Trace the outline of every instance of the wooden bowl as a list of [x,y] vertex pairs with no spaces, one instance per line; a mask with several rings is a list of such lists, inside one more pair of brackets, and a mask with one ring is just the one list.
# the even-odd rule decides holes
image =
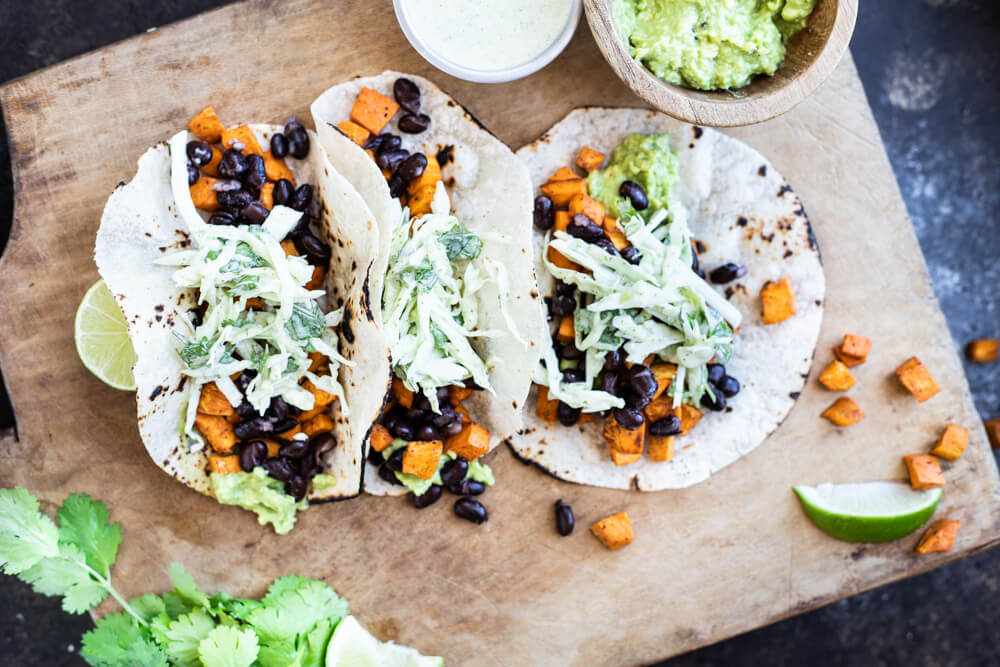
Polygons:
[[786,112],[808,97],[832,72],[846,51],[856,23],[858,0],[819,0],[805,27],[788,41],[786,59],[773,76],[757,76],[746,86],[735,91],[701,91],[669,83],[657,77],[632,58],[611,17],[610,4],[613,0],[584,0],[586,16],[595,39],[606,60],[621,79],[637,94],[655,107],[675,118],[698,125],[726,127],[752,124],[770,119]]

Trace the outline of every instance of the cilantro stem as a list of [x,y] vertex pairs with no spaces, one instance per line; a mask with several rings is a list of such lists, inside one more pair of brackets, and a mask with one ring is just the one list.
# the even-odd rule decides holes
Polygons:
[[85,563],[77,563],[82,567],[105,588],[112,597],[121,605],[125,612],[132,616],[142,627],[148,627],[148,622],[137,613],[129,604],[117,591],[110,582],[110,572],[107,576],[103,576],[98,572]]

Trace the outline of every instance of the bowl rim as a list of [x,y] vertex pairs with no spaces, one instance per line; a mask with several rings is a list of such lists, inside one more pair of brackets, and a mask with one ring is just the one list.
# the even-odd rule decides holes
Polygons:
[[820,52],[809,66],[781,87],[762,94],[749,96],[741,100],[709,101],[693,98],[685,88],[662,80],[632,58],[611,21],[610,0],[584,0],[585,14],[594,39],[606,61],[615,73],[629,88],[652,106],[677,119],[694,124],[713,127],[729,127],[749,125],[772,119],[785,113],[803,101],[830,76],[846,52],[856,24],[859,0],[827,0],[837,3],[836,14],[830,33]]
[[583,0],[571,0],[570,14],[566,24],[555,41],[539,54],[530,60],[517,66],[501,70],[479,70],[461,65],[445,58],[436,52],[419,34],[410,21],[408,0],[393,0],[393,8],[399,25],[410,44],[425,60],[438,69],[457,78],[476,83],[505,83],[529,76],[551,63],[567,46],[575,33],[583,11]]

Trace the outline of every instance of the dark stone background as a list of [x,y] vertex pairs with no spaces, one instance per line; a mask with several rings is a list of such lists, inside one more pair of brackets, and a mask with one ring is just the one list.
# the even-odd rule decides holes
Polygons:
[[[991,0],[870,0],[862,5],[852,50],[955,340],[960,345],[974,337],[1000,335],[1000,236],[996,213],[1000,208],[1000,159],[997,146],[1000,135],[1000,5]],[[861,595],[669,661],[669,667],[701,665],[785,665],[918,666],[999,664],[1000,622],[990,597],[1000,588],[1000,553],[994,551]],[[225,3],[209,0],[34,0],[27,2],[0,0],[0,82]],[[62,613],[57,600],[41,597],[11,577],[0,578],[0,665],[78,665],[79,636],[90,627],[90,618]],[[985,417],[1000,416],[1000,383],[994,366],[966,366],[978,408]],[[5,132],[0,132],[0,243],[5,243],[11,219],[11,184]],[[0,396],[0,429],[14,422],[5,396]],[[832,196],[851,197],[855,193],[839,191]]]

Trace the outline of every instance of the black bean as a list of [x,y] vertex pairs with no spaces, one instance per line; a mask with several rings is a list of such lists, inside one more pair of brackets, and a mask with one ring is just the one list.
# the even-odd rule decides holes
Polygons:
[[200,172],[197,166],[195,166],[189,163],[187,167],[188,182],[189,186],[193,186],[199,180],[200,176]]
[[707,364],[707,376],[708,382],[714,385],[718,384],[726,374],[726,370],[723,364]]
[[313,195],[313,187],[309,184],[304,184],[299,186],[289,200],[287,205],[298,211],[305,211],[309,206],[312,201]]
[[381,465],[378,469],[379,476],[385,481],[391,484],[398,485],[402,485],[402,484],[395,475],[393,470],[388,467],[388,465]]
[[419,89],[414,82],[409,79],[403,78],[399,78],[394,82],[393,91],[394,97],[401,108],[410,113],[417,114],[420,112],[421,102],[420,98],[421,94]]
[[602,249],[607,253],[613,256],[620,256],[619,253],[612,242],[606,237],[602,236],[591,243],[596,246]]
[[455,495],[473,496],[482,494],[486,490],[486,485],[470,478],[466,478],[455,484],[447,485],[449,492]]
[[279,159],[283,159],[288,153],[289,148],[287,139],[283,133],[274,133],[270,139],[270,145],[272,156]]
[[568,536],[573,532],[575,524],[574,514],[570,505],[565,503],[560,499],[555,502],[555,511],[557,532],[562,536]]
[[306,454],[296,461],[298,465],[299,474],[307,479],[311,479],[320,469],[320,465],[315,456],[311,455],[311,451],[307,450]]
[[443,493],[443,488],[439,485],[431,485],[423,494],[419,495],[413,494],[413,503],[416,508],[421,509],[430,506],[439,500]]
[[286,118],[284,122],[283,129],[284,134],[287,135],[291,133],[297,129],[304,129],[304,128],[297,116],[291,116]]
[[542,230],[547,230],[553,227],[554,223],[555,215],[553,203],[549,197],[545,195],[540,195],[534,200],[533,221],[535,226]]
[[640,251],[634,246],[629,245],[622,249],[620,253],[623,258],[631,264],[638,265],[642,258]]
[[595,242],[601,238],[606,238],[603,229],[585,216],[580,214],[575,214],[568,225],[566,231],[569,235],[591,243]]
[[234,382],[241,392],[245,393],[250,383],[257,375],[257,371],[250,369],[241,371]]
[[617,373],[609,371],[601,373],[600,382],[600,390],[617,396],[619,387],[619,377]]
[[422,441],[432,441],[441,439],[439,432],[432,424],[422,424],[416,431],[415,436],[415,440]]
[[740,389],[740,384],[738,380],[731,376],[727,375],[716,385],[718,388],[728,399],[739,393]]
[[648,206],[648,197],[642,186],[635,182],[630,180],[626,180],[621,185],[619,189],[619,195],[630,199],[633,207],[637,210],[645,210]]
[[[446,402],[441,402],[439,405],[440,413],[432,415],[430,421],[435,428],[441,428],[455,419],[456,415],[453,406]],[[439,395],[439,401],[447,401],[447,398],[441,398]]]
[[196,328],[201,326],[203,322],[203,315],[200,309],[194,308],[190,308],[187,312],[192,325]]
[[603,368],[609,371],[618,371],[622,366],[624,358],[624,354],[621,348],[608,352],[605,358]]
[[450,437],[459,434],[463,427],[462,417],[460,415],[456,415],[453,419],[444,426],[438,428],[442,437]]
[[238,178],[244,174],[248,168],[248,163],[246,158],[241,151],[231,148],[224,152],[218,167],[218,171],[221,176],[228,178]]
[[247,440],[255,438],[266,437],[272,435],[275,431],[273,422],[264,417],[254,417],[250,419],[241,421],[234,426],[234,433],[239,440]]
[[279,434],[290,430],[296,427],[298,423],[294,418],[286,417],[282,419],[273,421],[273,432]]
[[261,465],[263,466],[270,476],[281,481],[288,481],[296,474],[288,460],[282,458],[274,457],[265,460]]
[[718,388],[714,388],[714,399],[707,391],[701,398],[701,405],[713,411],[723,411],[726,407],[726,397]]
[[259,440],[247,441],[240,446],[239,456],[241,469],[246,472],[250,472],[256,467],[262,464],[267,456],[267,448],[265,443]]
[[294,194],[294,187],[290,181],[286,179],[280,179],[275,184],[272,193],[273,201],[275,205],[286,205]]
[[219,178],[212,186],[212,190],[217,192],[228,191],[237,191],[243,189],[242,182],[238,179],[233,179]]
[[460,457],[443,464],[440,473],[440,477],[444,485],[455,485],[460,483],[465,479],[468,472],[468,462],[464,459]]
[[748,271],[746,266],[733,263],[726,263],[714,269],[709,273],[709,277],[712,282],[716,284],[723,284],[744,276]]
[[372,447],[369,447],[367,455],[367,459],[369,463],[378,466],[384,462],[384,458],[381,453]]
[[650,434],[658,436],[670,436],[679,434],[681,431],[681,420],[675,415],[670,415],[649,424],[648,429]]
[[386,466],[396,472],[401,472],[403,465],[403,458],[407,447],[401,447],[393,452],[386,461]]
[[550,299],[549,304],[549,312],[554,317],[561,317],[572,314],[575,310],[577,304],[575,299],[571,296],[566,296],[558,295]]
[[415,427],[409,422],[401,419],[394,424],[394,428],[391,433],[394,437],[409,441],[414,439],[415,433]]
[[421,392],[415,394],[413,400],[411,409],[418,411],[417,417],[419,418],[423,416],[420,412],[425,412],[431,410],[431,405],[426,395]]
[[565,426],[572,426],[578,422],[581,414],[581,409],[572,407],[567,404],[560,401],[557,407],[557,417],[560,423]]
[[570,283],[565,283],[561,281],[556,281],[555,288],[555,294],[559,296],[574,296],[576,290],[576,286]]
[[236,216],[229,212],[220,210],[213,212],[208,220],[209,224],[218,225],[236,225]]
[[408,185],[406,180],[401,177],[396,173],[391,176],[388,183],[391,197],[395,198],[399,198],[405,193]]
[[650,404],[651,400],[649,396],[637,392],[629,386],[622,385],[619,395],[625,402],[627,407],[637,410],[641,410]]
[[409,152],[403,149],[392,149],[382,151],[376,155],[376,163],[379,168],[391,172],[395,172],[398,166],[410,156]]
[[465,497],[459,499],[455,502],[454,509],[455,514],[460,517],[476,524],[482,524],[488,520],[488,514],[486,508],[477,500]]
[[643,365],[637,364],[628,369],[628,385],[638,394],[650,398],[654,396],[658,389],[658,383],[654,374],[651,369]]
[[419,114],[407,113],[398,121],[398,126],[401,131],[410,134],[418,134],[423,132],[429,127],[430,119],[426,114],[418,113]]
[[401,138],[397,135],[387,132],[385,132],[374,137],[367,142],[364,147],[375,151],[376,155],[381,152],[387,151],[391,151],[399,149],[401,145]]
[[576,360],[580,359],[584,356],[584,352],[578,349],[573,342],[569,342],[565,343],[557,343],[555,346],[556,357],[563,360]]
[[264,415],[280,421],[289,415],[289,405],[281,396],[276,396],[271,399],[269,406]]
[[325,266],[329,261],[331,253],[330,248],[324,243],[310,233],[305,233],[294,237],[293,242],[296,248],[306,259],[309,264],[316,266]]
[[312,436],[309,441],[311,447],[318,457],[322,454],[332,449],[336,444],[336,440],[331,432],[324,432]]
[[295,475],[286,483],[286,491],[295,498],[296,501],[302,500],[306,494],[308,486],[306,479],[300,475]]
[[247,169],[243,177],[243,182],[252,188],[259,189],[267,180],[265,165],[262,157],[259,154],[253,153],[247,157]]
[[641,427],[645,420],[643,413],[636,409],[626,407],[624,408],[617,408],[613,410],[613,415],[618,424],[628,430],[634,430]]
[[253,196],[245,190],[240,189],[238,190],[232,190],[216,191],[216,197],[218,202],[222,207],[231,212],[237,213],[253,201]]
[[572,383],[577,383],[585,381],[585,374],[582,369],[572,368],[568,368],[562,371],[562,376],[563,382]]
[[308,440],[294,440],[294,439],[281,447],[279,451],[279,456],[291,459],[300,459],[310,452],[310,444]]
[[436,394],[439,404],[439,406],[449,401],[450,395],[450,386],[441,386],[436,389]]
[[424,172],[427,166],[427,157],[422,153],[414,153],[401,162],[395,172],[402,178],[407,181],[411,181],[421,176]]
[[288,143],[289,153],[293,158],[302,159],[308,155],[310,148],[310,140],[306,131],[300,126],[290,132],[286,132],[286,136]]
[[210,144],[204,141],[197,140],[189,141],[186,147],[186,152],[189,164],[199,167],[203,166],[211,161],[213,154],[212,148]]
[[269,215],[269,211],[261,201],[253,201],[240,211],[240,218],[248,224],[260,224],[264,222]]

